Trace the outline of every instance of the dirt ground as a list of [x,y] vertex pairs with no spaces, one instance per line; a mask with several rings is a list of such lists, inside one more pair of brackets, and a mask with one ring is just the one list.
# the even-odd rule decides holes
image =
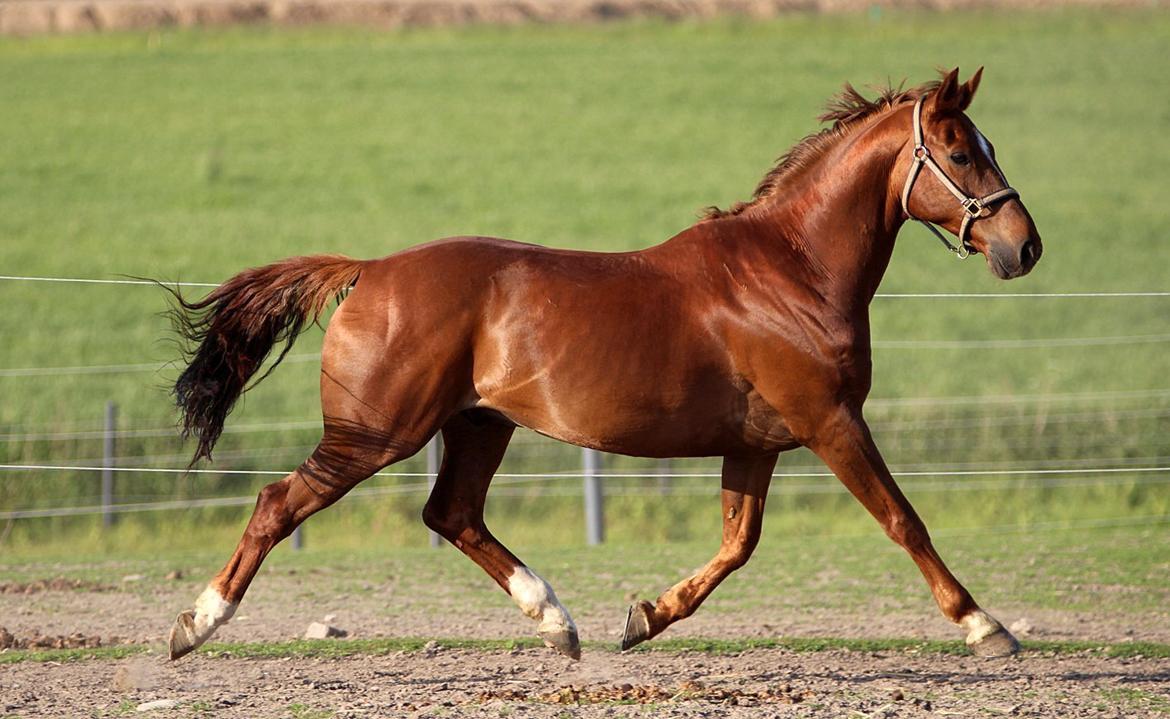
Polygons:
[[61,664],[20,663],[0,669],[0,712],[21,717],[109,716],[336,717],[404,716],[633,717],[655,713],[686,717],[976,717],[999,716],[1056,717],[1164,717],[1170,702],[1170,664],[1166,660],[1033,655],[997,660],[901,653],[752,651],[732,656],[712,656],[690,652],[621,654],[587,650],[581,662],[571,662],[545,650],[506,651],[441,650],[339,659],[255,660],[196,655],[174,664],[155,656]]
[[[351,572],[327,570],[306,572],[283,568],[261,571],[233,619],[217,631],[214,639],[225,642],[284,641],[301,637],[310,622],[325,621],[346,631],[349,638],[409,637],[483,639],[535,638],[535,627],[492,582],[472,568],[465,574],[355,578]],[[33,581],[0,583],[0,625],[19,642],[77,636],[87,638],[83,645],[148,644],[162,646],[175,614],[190,607],[209,577],[195,572],[177,579],[135,575],[103,582],[48,577]],[[695,615],[671,627],[663,637],[693,637],[733,639],[783,637],[842,637],[958,640],[963,634],[936,611],[927,591],[912,576],[905,606],[876,601],[860,606],[796,597],[778,597],[740,609],[744,588],[729,585],[714,594]],[[1005,625],[1024,624],[1020,639],[1170,643],[1170,607],[1148,613],[1116,612],[1105,602],[1095,612],[988,606]],[[604,593],[605,599],[590,599],[554,582],[555,588],[575,619],[583,641],[619,642],[628,603],[642,596]],[[443,557],[458,564],[461,558]]]
[[[956,8],[989,7],[1024,9],[1066,5],[1069,0],[1,0],[0,5],[0,34],[25,35],[157,28],[268,23],[293,26],[315,24],[359,25],[380,28],[456,26],[475,24],[513,25],[527,23],[566,23],[599,22],[625,18],[653,18],[673,20],[731,15],[760,19],[793,12],[862,12],[874,6],[943,10]],[[1115,7],[1149,6],[1149,0],[1075,0],[1075,4]]]
[[[547,650],[477,651],[434,648],[420,652],[335,659],[246,659],[196,654],[174,664],[164,660],[163,641],[173,614],[189,605],[203,582],[194,578],[130,577],[115,583],[54,579],[0,584],[0,621],[13,643],[74,646],[148,644],[154,651],[127,659],[0,665],[0,717],[155,716],[291,717],[447,716],[624,717],[664,711],[673,716],[912,717],[927,716],[1152,717],[1170,714],[1170,660],[1028,653],[1012,659],[992,660],[897,651],[797,653],[781,649],[755,650],[728,657],[685,652],[620,654],[588,647],[581,663],[571,662]],[[532,635],[532,626],[491,583],[441,590],[400,582],[309,581],[301,574],[284,571],[263,574],[233,620],[215,635],[221,641],[286,640],[301,636],[310,621],[327,619],[354,638],[397,637],[508,638]],[[733,638],[791,636],[891,637],[956,639],[960,636],[943,618],[899,608],[758,608],[749,613],[721,610],[717,603],[672,629],[668,635]],[[1103,605],[1099,612],[1032,612],[1026,617],[1000,611],[1006,624],[1026,619],[1029,628],[1024,638],[1170,642],[1170,625],[1164,612],[1120,620]],[[570,601],[585,640],[616,643],[624,616],[618,607]]]

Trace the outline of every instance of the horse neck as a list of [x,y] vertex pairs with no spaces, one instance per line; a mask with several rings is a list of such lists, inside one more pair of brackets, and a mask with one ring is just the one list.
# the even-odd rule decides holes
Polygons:
[[875,294],[892,255],[896,236],[904,220],[900,209],[899,188],[894,176],[899,154],[909,136],[909,125],[897,117],[886,117],[841,139],[772,199],[766,200],[750,210],[753,222],[771,228],[776,239],[789,244],[785,251],[790,256],[793,247],[803,254],[809,266],[813,268],[820,294],[837,307],[849,311],[864,311]]

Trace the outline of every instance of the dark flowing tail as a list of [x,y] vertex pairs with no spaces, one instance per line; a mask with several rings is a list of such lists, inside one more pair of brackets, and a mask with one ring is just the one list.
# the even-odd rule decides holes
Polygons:
[[245,270],[216,288],[200,301],[187,302],[176,290],[170,289],[177,303],[170,314],[176,330],[185,341],[184,355],[187,365],[173,387],[176,404],[182,411],[183,437],[194,435],[199,441],[192,463],[203,457],[210,459],[212,449],[223,430],[224,421],[239,397],[250,388],[249,382],[277,342],[285,343],[275,363],[252,386],[265,378],[287,354],[308,320],[316,321],[331,298],[339,297],[356,282],[364,262],[335,254],[291,258],[262,267]]

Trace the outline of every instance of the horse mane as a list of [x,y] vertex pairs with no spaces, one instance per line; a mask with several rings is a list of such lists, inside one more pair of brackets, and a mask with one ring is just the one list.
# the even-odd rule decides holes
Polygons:
[[726,210],[713,206],[703,209],[702,219],[716,219],[738,215],[774,193],[786,182],[811,165],[839,140],[878,115],[904,104],[914,102],[939,86],[939,79],[907,89],[889,85],[879,89],[879,96],[872,100],[868,99],[849,83],[845,84],[841,92],[830,98],[818,120],[822,122],[833,122],[831,126],[805,137],[781,156],[758,184],[750,201],[736,203]]

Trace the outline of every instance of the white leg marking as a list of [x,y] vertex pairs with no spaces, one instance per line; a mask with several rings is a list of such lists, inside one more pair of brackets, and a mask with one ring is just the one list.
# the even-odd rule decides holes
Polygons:
[[507,583],[509,593],[524,614],[535,620],[539,620],[538,632],[576,631],[575,625],[568,612],[558,600],[552,588],[548,583],[526,567],[520,565],[510,576]]
[[960,620],[960,624],[968,633],[965,642],[969,645],[976,644],[988,636],[1002,630],[1002,625],[983,610],[975,610]]
[[236,610],[238,604],[225,601],[216,589],[209,585],[197,599],[194,606],[195,610],[194,624],[196,632],[196,643],[200,644],[208,638],[214,632],[216,628],[229,620]]

